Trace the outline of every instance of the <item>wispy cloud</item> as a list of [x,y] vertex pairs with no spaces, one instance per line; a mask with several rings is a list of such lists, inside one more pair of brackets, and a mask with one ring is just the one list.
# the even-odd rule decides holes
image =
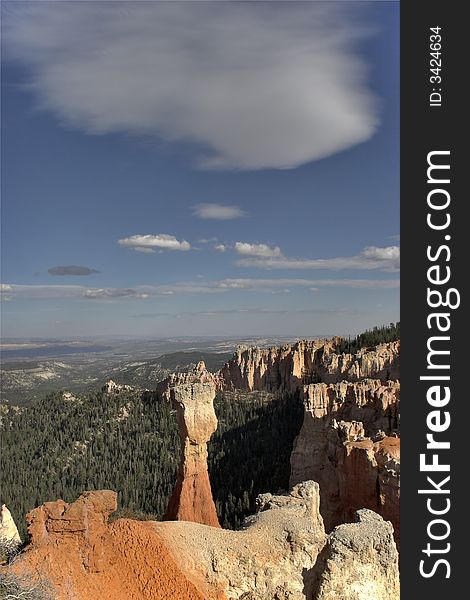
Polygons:
[[87,276],[93,274],[99,273],[98,270],[86,267],[73,265],[67,266],[58,266],[52,267],[48,269],[48,273],[53,276]]
[[227,250],[227,246],[224,244],[218,244],[214,246],[215,247],[213,248],[219,252],[225,252]]
[[180,294],[217,294],[243,291],[252,292],[267,292],[276,291],[287,293],[297,288],[321,288],[340,287],[356,289],[397,289],[400,284],[399,279],[312,279],[290,278],[267,279],[249,278],[225,278],[227,279],[179,282],[172,284],[148,285],[142,285],[131,288],[89,288],[78,285],[32,285],[2,284],[0,291],[2,296],[6,296],[9,300],[20,299],[48,300],[59,298],[98,300],[140,299],[169,296]]
[[193,206],[193,214],[202,219],[215,220],[231,220],[243,217],[247,215],[246,211],[243,210],[237,206],[212,203],[201,203]]
[[209,168],[260,169],[269,168],[290,168],[334,154],[371,138],[378,126],[378,103],[368,83],[368,67],[357,48],[373,32],[363,24],[361,3],[277,3],[249,2],[31,2],[11,4],[4,23],[4,58],[20,61],[29,71],[28,88],[35,94],[39,107],[53,112],[63,124],[94,134],[121,132],[154,136],[170,142],[194,143],[199,165]]
[[236,242],[234,248],[237,253],[244,256],[256,257],[265,258],[273,258],[282,257],[282,253],[279,247],[271,247],[263,243],[259,244],[255,244],[242,242]]
[[399,280],[395,279],[312,279],[284,278],[274,279],[240,278],[228,278],[216,283],[222,288],[240,290],[256,290],[271,289],[281,287],[303,287],[307,288],[316,287],[346,287],[360,289],[391,289],[398,288],[400,284]]
[[266,269],[284,269],[288,270],[311,269],[340,270],[352,269],[353,270],[379,270],[391,272],[395,272],[399,270],[400,257],[400,250],[398,246],[382,247],[384,248],[371,246],[364,249],[359,255],[347,257],[308,259],[301,259],[289,258],[282,256],[282,254],[270,257],[249,258],[238,260],[236,265],[246,267],[254,267]]
[[155,248],[167,250],[175,250],[186,251],[191,249],[191,245],[185,240],[178,240],[175,236],[167,234],[158,234],[154,235],[148,234],[143,235],[135,235],[118,240],[118,243],[123,246],[128,247],[140,252],[149,253],[155,252]]
[[124,298],[134,298],[145,299],[149,298],[150,294],[141,292],[131,288],[96,288],[94,289],[87,289],[83,294],[83,298],[94,299],[101,299]]

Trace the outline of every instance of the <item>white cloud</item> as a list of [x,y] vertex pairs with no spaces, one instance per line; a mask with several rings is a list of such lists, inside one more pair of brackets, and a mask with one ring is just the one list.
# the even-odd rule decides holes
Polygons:
[[399,270],[400,250],[398,246],[391,246],[382,248],[376,247],[367,247],[358,255],[350,257],[344,257],[320,259],[295,259],[282,256],[282,254],[264,258],[260,254],[258,258],[248,258],[240,260],[235,263],[239,266],[248,267],[254,267],[268,269],[315,269],[338,270],[352,269],[355,270],[378,270],[394,272]]
[[264,258],[278,257],[282,257],[282,253],[279,247],[271,247],[265,244],[255,244],[240,242],[236,242],[234,247],[236,252],[241,255],[248,256]]
[[368,67],[357,48],[373,31],[363,24],[361,3],[302,3],[226,2],[31,2],[11,4],[4,20],[4,56],[24,64],[30,72],[28,87],[36,96],[39,107],[53,112],[63,124],[92,134],[123,133],[154,136],[169,142],[193,142],[200,165],[210,168],[261,169],[268,168],[293,168],[310,161],[323,158],[368,140],[378,128],[378,103],[368,83]]
[[227,248],[227,246],[223,244],[219,244],[214,246],[214,249],[220,252],[225,252]]
[[367,259],[376,260],[382,260],[399,261],[400,257],[400,248],[396,246],[380,247],[371,246],[365,248],[362,253],[362,256]]
[[169,250],[175,250],[186,251],[191,249],[190,244],[184,240],[179,241],[174,235],[162,234],[153,235],[148,234],[144,235],[135,235],[118,240],[118,243],[123,246],[131,248],[140,252],[155,252],[154,248]]
[[221,220],[230,220],[240,218],[246,216],[246,212],[237,206],[229,205],[224,205],[212,203],[201,203],[193,206],[193,213],[198,217],[202,219]]

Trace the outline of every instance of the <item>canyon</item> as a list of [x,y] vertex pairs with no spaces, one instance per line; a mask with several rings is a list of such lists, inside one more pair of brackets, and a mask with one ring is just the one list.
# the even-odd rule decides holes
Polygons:
[[[74,502],[59,501],[47,502],[27,515],[30,543],[8,570],[28,578],[48,580],[56,600],[138,600],[171,598],[185,600],[399,600],[398,552],[399,534],[400,415],[399,342],[392,342],[351,352],[338,352],[339,337],[331,340],[304,341],[272,348],[240,348],[218,373],[209,373],[202,362],[186,372],[172,373],[155,388],[155,401],[169,403],[176,414],[181,450],[175,485],[162,521],[138,521],[127,518],[109,518],[117,509],[117,492],[107,490],[85,492]],[[213,402],[217,393],[238,391],[246,393],[269,392],[273,397],[286,394],[301,399],[304,419],[291,453],[290,491],[286,493],[263,493],[256,498],[256,510],[237,531],[220,528],[207,467],[208,443],[218,424]],[[120,386],[111,386],[107,393],[121,393]]]
[[399,341],[380,344],[372,348],[363,348],[355,353],[337,353],[339,338],[329,340],[301,341],[291,345],[269,348],[240,348],[220,372],[223,388],[249,391],[264,390],[280,393],[299,393],[304,405],[304,420],[292,450],[290,486],[309,479],[320,483],[321,511],[328,532],[338,524],[351,521],[356,510],[366,508],[376,511],[393,524],[396,540],[399,545],[400,531],[399,507],[400,447],[399,428],[400,422]]

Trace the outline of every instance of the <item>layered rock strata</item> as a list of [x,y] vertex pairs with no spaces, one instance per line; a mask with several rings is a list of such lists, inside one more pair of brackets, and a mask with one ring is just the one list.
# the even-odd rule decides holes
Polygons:
[[338,524],[351,521],[357,509],[366,508],[374,510],[393,523],[397,541],[399,537],[399,486],[400,464],[399,415],[400,386],[398,382],[383,383],[377,379],[366,379],[359,382],[344,382],[332,384],[309,384],[302,388],[304,407],[304,420],[299,434],[295,440],[291,458],[291,486],[311,478],[319,482],[321,493],[321,510],[328,531]]
[[220,527],[212,495],[208,472],[207,457],[207,443],[217,427],[217,420],[213,405],[217,384],[216,377],[207,371],[202,361],[192,372],[173,374],[158,386],[157,391],[161,397],[170,401],[176,410],[179,430],[182,446],[182,454],[175,487],[167,508],[165,519],[189,521]]
[[338,354],[336,350],[338,338],[328,340],[300,341],[294,344],[271,348],[241,347],[236,351],[233,357],[220,371],[223,388],[228,389],[238,389],[246,391],[262,390],[269,391],[295,392],[305,384],[318,382],[333,383],[344,380],[358,381],[364,378],[376,378],[382,380],[399,379],[399,341],[379,345],[372,349],[364,348],[353,354],[346,353]]
[[167,522],[138,522],[122,518],[108,525],[107,516],[116,502],[113,492],[87,492],[71,505],[60,501],[48,503],[29,514],[31,545],[14,566],[16,572],[34,578],[38,572],[49,579],[57,600],[230,600],[272,600],[278,598],[293,600],[398,600],[398,563],[391,525],[370,511],[361,511],[357,524],[341,525],[327,537],[319,510],[319,487],[314,481],[297,485],[286,497],[264,494],[258,497],[258,513],[247,520],[245,527],[238,531],[224,530],[197,523],[177,521]]

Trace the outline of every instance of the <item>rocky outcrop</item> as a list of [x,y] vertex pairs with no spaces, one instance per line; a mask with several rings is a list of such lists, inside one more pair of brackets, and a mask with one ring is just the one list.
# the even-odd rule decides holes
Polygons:
[[108,541],[109,534],[107,526],[109,515],[117,509],[117,493],[107,490],[98,492],[86,492],[80,496],[78,500],[72,504],[68,504],[62,500],[46,503],[40,507],[33,510],[27,515],[28,531],[33,547],[55,546],[68,537],[73,537],[76,544],[81,550],[81,558],[83,566],[88,572],[100,572],[108,560],[104,554]]
[[333,350],[334,345],[333,341],[322,340],[304,341],[278,347],[265,348],[253,347],[239,347],[230,361],[226,363],[220,372],[225,389],[240,389],[246,391],[262,390],[267,391],[295,391],[302,384],[311,380],[315,375],[320,355]]
[[244,529],[239,531],[221,530],[191,523],[177,522],[155,523],[155,528],[171,552],[178,564],[194,584],[205,593],[215,588],[223,591],[228,599],[272,600],[276,598],[287,598],[294,600],[309,598],[305,590],[309,584],[304,579],[304,574],[315,566],[316,559],[326,542],[322,519],[319,513],[319,500],[318,485],[314,481],[298,485],[288,496],[275,496],[268,493],[258,497],[258,513],[248,520]]
[[216,377],[207,371],[202,361],[192,372],[173,374],[158,386],[157,392],[162,398],[170,400],[177,413],[178,426],[182,445],[182,454],[175,487],[165,515],[165,519],[190,521],[220,527],[212,495],[207,466],[207,443],[217,427],[217,420],[213,405],[217,384]]
[[119,384],[110,379],[102,386],[101,391],[108,394],[117,394],[123,391],[131,391],[135,389],[132,386],[124,384]]
[[398,382],[383,383],[379,380],[366,379],[359,382],[344,382],[332,384],[310,384],[303,387],[304,419],[300,432],[295,440],[291,458],[291,486],[311,478],[319,482],[321,493],[321,511],[328,531],[338,524],[351,521],[357,509],[366,508],[374,510],[393,523],[397,540],[399,540],[399,485],[400,463],[399,416],[399,402],[400,386]]
[[373,348],[364,348],[353,354],[345,353],[339,354],[335,352],[326,352],[324,355],[317,372],[317,380],[321,382],[330,383],[340,382],[345,380],[353,382],[361,380],[365,378],[374,378],[379,379],[383,382],[390,380],[395,380],[399,379],[399,363],[400,341],[380,344]]
[[215,600],[221,597],[213,594],[203,596],[178,568],[164,545],[149,523],[122,519],[110,524],[107,517],[116,507],[116,493],[111,491],[97,491],[83,493],[75,503],[68,504],[60,500],[49,502],[30,512],[27,518],[31,542],[25,551],[7,571],[27,581],[39,581],[48,583],[56,600],[192,600]]
[[241,347],[236,351],[233,357],[219,372],[225,389],[240,389],[246,391],[262,390],[269,391],[295,392],[305,384],[320,382],[332,383],[344,380],[355,381],[365,378],[376,378],[381,380],[398,379],[399,373],[399,341],[379,345],[371,349],[364,348],[354,354],[338,353],[336,349],[339,338],[327,340],[300,341],[294,344],[271,348]]
[[371,511],[360,511],[358,523],[338,527],[327,537],[319,510],[319,489],[317,483],[310,481],[298,485],[287,495],[262,494],[257,500],[258,510],[239,531],[224,530],[197,523],[180,521],[142,522],[120,519],[110,524],[106,522],[108,513],[116,501],[113,492],[87,492],[70,506],[61,501],[46,504],[30,514],[31,544],[13,568],[19,573],[33,577],[38,573],[48,577],[58,600],[203,600],[338,600],[398,600],[398,561],[391,526]]
[[10,511],[5,504],[2,504],[0,514],[0,545],[7,548],[9,550],[21,545],[21,540],[15,523]]
[[394,600],[400,598],[399,580],[397,566],[398,557],[394,543],[391,525],[375,513],[365,509],[357,512],[357,522],[341,525],[334,529],[328,538],[327,544],[315,569],[318,576],[315,586],[314,600]]

